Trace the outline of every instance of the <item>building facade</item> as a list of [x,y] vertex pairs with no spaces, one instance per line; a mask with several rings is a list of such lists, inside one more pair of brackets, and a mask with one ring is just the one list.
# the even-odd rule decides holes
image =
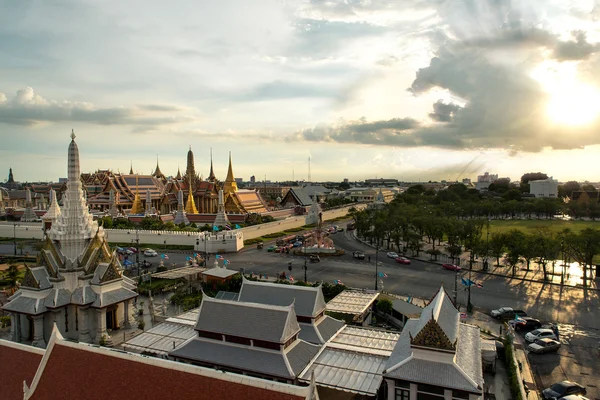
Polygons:
[[542,180],[537,180],[529,181],[530,189],[530,194],[534,195],[537,198],[558,198],[558,181],[550,177]]
[[130,303],[137,295],[134,282],[122,276],[119,260],[115,252],[111,252],[102,227],[97,224],[88,210],[80,178],[79,155],[74,133],[72,133],[68,153],[68,180],[61,211],[54,210],[54,217],[46,221],[50,227],[46,232],[36,266],[27,268],[21,287],[2,308],[11,316],[11,335],[13,340],[19,342],[31,342],[34,346],[45,347],[53,328],[55,324],[63,336],[82,342],[110,342],[108,330],[130,325]]

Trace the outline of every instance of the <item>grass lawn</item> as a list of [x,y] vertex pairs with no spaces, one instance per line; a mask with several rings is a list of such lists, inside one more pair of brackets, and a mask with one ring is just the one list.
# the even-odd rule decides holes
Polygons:
[[[600,229],[600,221],[575,221],[553,220],[494,220],[490,222],[490,233],[507,232],[514,229],[520,230],[526,233],[534,233],[540,227],[545,227],[549,229],[554,233],[558,233],[564,229],[568,228],[575,233],[578,233],[582,230],[587,228]],[[486,233],[486,229],[484,225],[483,232],[484,236]]]

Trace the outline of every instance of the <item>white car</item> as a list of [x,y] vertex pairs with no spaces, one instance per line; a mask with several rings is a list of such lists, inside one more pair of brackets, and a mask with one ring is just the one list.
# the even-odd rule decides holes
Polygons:
[[541,328],[543,329],[537,329],[530,332],[525,335],[525,340],[530,343],[535,341],[537,339],[547,338],[555,340],[557,339],[554,333],[551,329]]
[[400,256],[396,253],[394,252],[387,252],[387,254],[386,254],[388,258],[390,258],[395,259],[399,257]]
[[152,249],[148,249],[144,251],[144,256],[149,257],[154,257],[158,255],[156,251]]

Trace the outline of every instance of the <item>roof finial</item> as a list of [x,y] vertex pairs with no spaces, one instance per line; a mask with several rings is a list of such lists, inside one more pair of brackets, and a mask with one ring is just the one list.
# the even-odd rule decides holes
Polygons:
[[74,130],[73,128],[72,131],[72,132],[70,136],[72,140],[74,140],[76,136],[75,137]]

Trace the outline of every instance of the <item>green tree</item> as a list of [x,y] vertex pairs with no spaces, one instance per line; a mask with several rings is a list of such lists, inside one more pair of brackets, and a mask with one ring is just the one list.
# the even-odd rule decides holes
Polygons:
[[8,278],[11,288],[12,288],[16,287],[19,271],[18,267],[16,265],[12,264],[13,265],[10,265],[7,271],[7,274]]
[[523,252],[523,244],[525,241],[525,234],[518,230],[514,229],[508,232],[506,240],[506,244],[507,250],[506,259],[511,268],[512,276],[516,276],[516,266],[520,261],[520,257]]
[[504,254],[506,250],[506,244],[507,238],[505,234],[501,233],[492,233],[489,243],[490,254],[496,258],[496,265],[500,266],[500,259]]
[[384,314],[386,316],[386,320],[387,320],[389,315],[391,314],[393,309],[393,305],[391,301],[388,299],[382,299],[378,301],[376,305],[377,310]]

